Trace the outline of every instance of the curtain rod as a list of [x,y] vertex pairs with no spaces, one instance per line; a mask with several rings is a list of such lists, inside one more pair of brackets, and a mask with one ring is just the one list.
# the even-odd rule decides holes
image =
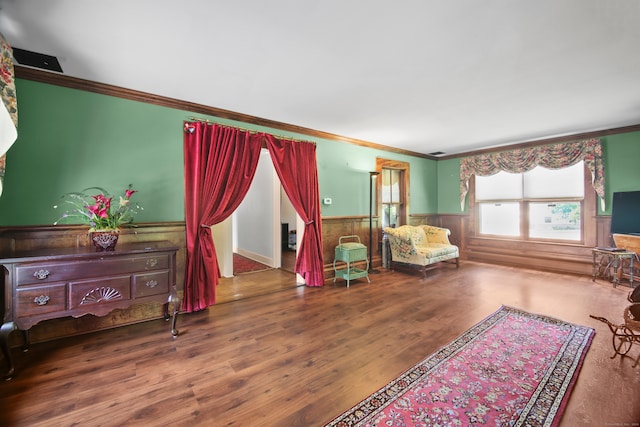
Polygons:
[[315,145],[317,144],[313,141],[303,140],[287,136],[279,135],[267,132],[262,132],[250,129],[218,122],[211,120],[190,116],[192,117],[187,118],[192,121],[202,122],[208,124],[214,124],[227,127],[238,129],[238,130],[248,132],[253,134],[262,133],[268,134],[273,136],[279,139],[284,139],[295,142],[303,142]]

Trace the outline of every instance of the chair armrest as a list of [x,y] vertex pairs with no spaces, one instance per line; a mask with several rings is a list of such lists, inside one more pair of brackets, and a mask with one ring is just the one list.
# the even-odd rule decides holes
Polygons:
[[406,257],[417,253],[410,234],[406,232],[406,228],[396,228],[387,227],[383,230],[387,235],[389,240],[389,244],[393,257]]
[[384,232],[388,235],[390,239],[392,238],[397,241],[411,244],[412,243],[410,234],[404,233],[401,229],[389,227],[385,227]]

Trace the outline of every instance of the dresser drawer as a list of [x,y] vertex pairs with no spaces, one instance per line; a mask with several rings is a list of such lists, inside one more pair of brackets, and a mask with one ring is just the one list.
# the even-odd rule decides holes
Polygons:
[[95,304],[105,304],[111,301],[131,300],[131,279],[129,275],[125,276],[110,277],[99,279],[73,281],[69,282],[69,308],[74,309],[80,307],[86,307]]
[[67,288],[65,283],[59,283],[57,284],[51,284],[44,286],[34,286],[24,287],[17,289],[16,294],[17,301],[15,307],[17,318],[66,310],[66,295]]
[[88,277],[112,276],[120,274],[166,269],[170,266],[169,254],[155,254],[153,255],[112,257],[106,256],[98,261],[94,260],[79,260],[71,262],[43,263],[16,266],[16,280],[18,286],[39,283],[57,282]]
[[79,276],[76,272],[78,263],[57,263],[55,264],[28,264],[24,266],[20,265],[16,267],[16,283],[18,286],[29,285],[40,283],[58,282]]
[[133,277],[134,294],[136,298],[161,294],[168,294],[169,290],[169,270],[164,270],[166,271],[150,272],[151,273],[135,274]]

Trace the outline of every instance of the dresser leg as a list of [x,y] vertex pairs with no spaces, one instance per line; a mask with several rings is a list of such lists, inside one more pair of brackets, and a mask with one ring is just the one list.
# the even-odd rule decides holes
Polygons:
[[23,352],[28,352],[30,347],[30,337],[29,330],[24,330],[22,331],[23,335],[23,346],[22,348]]
[[8,370],[4,377],[5,380],[9,380],[13,377],[14,369],[13,361],[9,345],[9,335],[18,328],[14,322],[7,322],[2,324],[0,328],[0,347],[7,364]]
[[168,321],[170,317],[168,309],[169,307],[169,301],[163,304],[163,317],[165,321]]
[[173,337],[177,337],[179,335],[179,331],[176,328],[176,323],[177,319],[178,311],[179,310],[175,309],[174,310],[171,323],[171,333]]
[[[171,317],[171,335],[176,338],[179,334],[179,332],[176,328],[177,316],[179,311],[180,305],[180,300],[176,294],[172,293],[169,297],[168,301],[163,306],[164,319],[167,320]],[[173,303],[173,311],[171,316],[169,314],[169,305]]]

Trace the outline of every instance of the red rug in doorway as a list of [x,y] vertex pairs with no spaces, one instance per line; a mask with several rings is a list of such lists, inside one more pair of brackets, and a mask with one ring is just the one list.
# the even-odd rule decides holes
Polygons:
[[328,426],[557,426],[577,378],[594,333],[592,328],[572,324],[554,318],[530,313],[503,305],[499,310],[467,331],[455,340],[406,371],[394,380],[330,422]]
[[269,266],[253,260],[238,254],[234,252],[233,257],[233,267],[234,275],[242,274],[245,273],[262,271],[272,269]]

